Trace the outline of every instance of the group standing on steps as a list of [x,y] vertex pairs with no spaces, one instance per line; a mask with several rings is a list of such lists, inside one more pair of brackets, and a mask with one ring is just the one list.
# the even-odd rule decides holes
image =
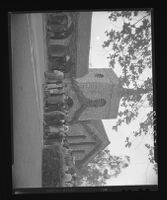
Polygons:
[[[54,145],[55,141],[59,142],[62,146],[64,153],[64,164],[66,167],[64,174],[63,182],[63,186],[74,186],[76,176],[75,159],[72,154],[72,150],[69,146],[68,140],[69,122],[69,111],[74,103],[71,97],[67,96],[67,85],[65,82],[65,77],[67,73],[70,73],[75,64],[72,60],[72,57],[68,51],[68,46],[71,37],[73,33],[75,24],[72,19],[71,13],[65,12],[59,12],[57,13],[51,13],[47,15],[47,20],[46,27],[48,43],[48,70],[45,74],[45,84],[43,85],[44,99],[44,137],[45,145]],[[59,40],[58,44],[55,43]]]

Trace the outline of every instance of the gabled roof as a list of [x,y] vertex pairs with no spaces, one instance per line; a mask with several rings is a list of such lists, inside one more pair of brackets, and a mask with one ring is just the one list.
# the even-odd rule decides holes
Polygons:
[[98,135],[100,139],[106,139],[103,141],[107,143],[105,144],[109,144],[110,142],[105,130],[103,123],[101,120],[90,120],[90,124],[94,126],[98,131],[100,134]]
[[88,73],[89,63],[89,56],[90,46],[91,30],[92,12],[79,12],[78,18],[76,26],[76,45],[77,51],[76,49],[77,59],[76,64],[75,75],[77,78],[85,75]]
[[[86,128],[86,127],[90,128],[90,126],[93,126],[97,130],[96,134],[94,133],[95,134],[97,138],[97,142],[95,146],[92,151],[87,154],[84,158],[83,160],[76,162],[76,167],[79,169],[83,167],[84,166],[85,166],[95,158],[97,154],[107,146],[111,143],[110,142],[107,136],[105,129],[101,120],[88,120],[87,121],[83,121],[79,122]],[[86,131],[90,132],[89,130]]]
[[119,84],[119,79],[116,74],[112,68],[102,68],[103,71],[111,82],[111,83],[115,83],[113,84],[117,85]]

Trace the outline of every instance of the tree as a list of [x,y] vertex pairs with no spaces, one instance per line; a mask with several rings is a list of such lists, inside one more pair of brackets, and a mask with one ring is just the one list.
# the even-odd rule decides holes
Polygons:
[[[152,67],[151,30],[151,11],[115,11],[109,13],[109,19],[113,27],[119,22],[123,24],[118,28],[112,28],[110,31],[106,31],[107,40],[102,45],[108,54],[109,66],[113,68],[113,70],[120,69],[120,83],[122,90],[120,91],[121,99],[120,109],[118,115],[118,120],[113,128],[117,131],[119,126],[123,123],[129,124],[138,117],[141,108],[145,108],[149,111],[146,114],[144,121],[140,122],[138,130],[133,132],[130,137],[126,137],[126,147],[130,147],[132,144],[132,138],[135,137],[144,136],[149,134],[153,137],[155,137],[155,131],[154,127],[155,123],[152,122],[155,120],[155,112],[153,109],[153,85],[152,76],[150,75],[146,77],[146,74],[151,74]],[[149,157],[150,161],[156,166],[156,162],[153,151],[153,146],[145,145],[149,150]]]
[[109,179],[113,177],[116,177],[121,173],[122,169],[128,167],[130,160],[131,159],[127,156],[123,157],[116,156],[112,156],[109,150],[105,149],[105,150],[99,152],[97,155],[88,165],[81,169],[80,174],[78,178],[78,184],[81,186],[85,186],[83,185],[90,186],[101,186],[105,185],[107,179]]

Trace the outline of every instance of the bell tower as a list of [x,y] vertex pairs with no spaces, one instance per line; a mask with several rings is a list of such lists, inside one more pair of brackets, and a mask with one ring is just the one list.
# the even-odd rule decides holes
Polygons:
[[[77,91],[71,84],[71,91],[69,91],[69,95],[72,94],[72,99],[76,99],[74,109],[73,107],[71,112],[73,116],[77,113],[78,117],[77,120],[81,120],[102,119],[109,119],[116,118],[117,116],[119,105],[120,99],[120,95],[119,90],[120,92],[119,80],[118,78],[112,69],[104,68],[92,68],[94,69],[89,69],[89,73],[84,76],[80,78],[76,78],[76,81],[78,89]],[[85,101],[83,100],[86,99]]]

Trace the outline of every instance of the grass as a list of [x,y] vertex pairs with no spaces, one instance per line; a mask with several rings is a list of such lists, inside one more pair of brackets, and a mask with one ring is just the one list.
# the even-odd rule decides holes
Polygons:
[[42,186],[45,187],[60,187],[62,186],[63,168],[63,159],[60,145],[56,144],[58,145],[47,146],[43,148],[43,152],[42,172]]

